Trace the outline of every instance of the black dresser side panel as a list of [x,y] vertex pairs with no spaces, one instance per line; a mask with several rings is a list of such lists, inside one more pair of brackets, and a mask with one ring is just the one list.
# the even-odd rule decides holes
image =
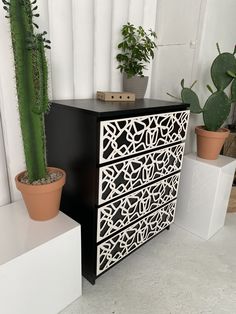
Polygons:
[[96,167],[98,152],[98,128],[97,117],[78,110],[71,110],[64,106],[56,105],[53,104],[49,113],[45,118],[46,129],[48,165],[61,168],[65,170],[67,176],[65,185],[63,189],[61,204],[61,210],[69,216],[81,224],[82,236],[82,270],[83,274],[91,283],[95,283],[96,263],[96,227],[97,214],[95,211],[95,205],[97,201],[97,191],[98,173]]

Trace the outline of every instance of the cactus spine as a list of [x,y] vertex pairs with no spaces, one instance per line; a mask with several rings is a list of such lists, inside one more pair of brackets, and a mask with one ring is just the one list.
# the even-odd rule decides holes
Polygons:
[[39,34],[34,34],[34,29],[39,27],[34,22],[34,18],[40,15],[33,13],[37,10],[36,1],[31,2],[28,0],[2,0],[10,22],[12,44],[14,56],[16,83],[20,121],[27,172],[30,182],[43,178],[47,175],[46,164],[45,141],[44,118],[44,114],[48,109],[47,65],[44,48],[51,48],[47,45],[51,42],[45,39],[46,32]]
[[[219,54],[214,60],[211,67],[211,78],[216,89],[215,93],[213,90],[208,84],[207,87],[212,94],[208,98],[203,108],[200,106],[199,99],[196,93],[192,90],[193,84],[190,88],[184,87],[184,80],[181,81],[182,90],[181,93],[181,98],[184,103],[190,104],[190,111],[193,113],[202,113],[205,126],[207,131],[216,131],[220,128],[227,118],[230,112],[231,107],[231,103],[236,102],[236,60],[235,56],[236,50],[232,53],[225,52],[221,54],[218,43],[217,47]],[[231,83],[231,94],[229,98],[224,91]]]

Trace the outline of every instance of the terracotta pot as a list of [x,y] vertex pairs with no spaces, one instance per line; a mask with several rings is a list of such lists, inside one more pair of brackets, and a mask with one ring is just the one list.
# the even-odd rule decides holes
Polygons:
[[198,157],[209,160],[213,160],[217,159],[220,152],[222,148],[226,138],[228,137],[230,132],[229,130],[225,128],[221,128],[217,131],[216,132],[212,131],[209,131],[205,130],[204,126],[198,126],[195,128],[195,132],[197,135],[197,153]]
[[57,171],[62,173],[64,175],[60,179],[50,184],[34,185],[27,184],[19,182],[19,178],[25,173],[25,171],[18,174],[15,179],[17,189],[21,192],[30,217],[34,220],[42,221],[44,220],[48,220],[56,216],[59,212],[62,188],[65,183],[66,175],[64,171],[58,168],[48,167],[49,172]]

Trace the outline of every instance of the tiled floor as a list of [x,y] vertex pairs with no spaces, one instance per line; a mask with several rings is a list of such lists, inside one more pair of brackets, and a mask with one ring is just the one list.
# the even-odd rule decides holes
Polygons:
[[170,231],[165,231],[124,260],[98,279],[94,287],[87,281],[83,280],[83,295],[60,314],[189,314],[236,314],[236,213],[227,215],[227,216],[225,227],[209,240],[205,241],[172,224]]

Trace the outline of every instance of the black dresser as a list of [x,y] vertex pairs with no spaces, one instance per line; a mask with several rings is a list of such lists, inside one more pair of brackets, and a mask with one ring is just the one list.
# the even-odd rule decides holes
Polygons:
[[84,100],[56,100],[52,102],[50,112],[46,117],[46,126],[48,165],[63,168],[67,174],[67,181],[63,191],[61,206],[61,210],[81,224],[82,228],[82,268],[83,274],[93,285],[97,277],[163,230],[167,228],[174,220],[176,202],[180,173],[184,151],[184,146],[189,116],[189,111],[186,104],[169,102],[151,99],[138,100],[132,103],[114,102],[104,102],[93,99]]

